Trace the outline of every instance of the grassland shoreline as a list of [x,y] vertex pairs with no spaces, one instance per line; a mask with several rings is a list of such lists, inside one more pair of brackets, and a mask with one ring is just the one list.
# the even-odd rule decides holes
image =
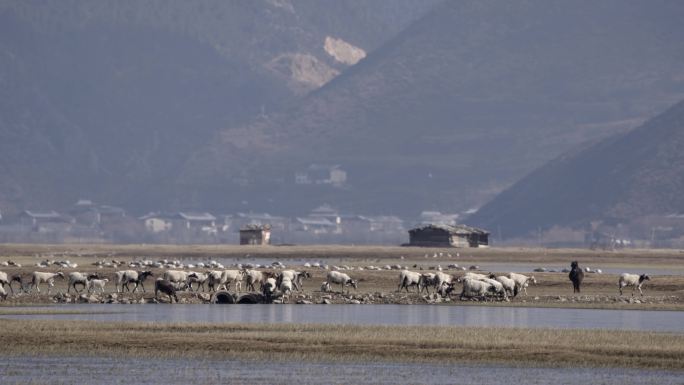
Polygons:
[[479,327],[437,327],[332,325],[314,324],[160,324],[136,322],[121,322],[16,320],[2,319],[4,330],[0,337],[4,356],[38,356],[43,355],[160,358],[203,358],[271,361],[276,360],[318,362],[404,362],[455,363],[459,362],[552,367],[621,367],[684,371],[684,335],[675,333],[591,330],[522,329]]

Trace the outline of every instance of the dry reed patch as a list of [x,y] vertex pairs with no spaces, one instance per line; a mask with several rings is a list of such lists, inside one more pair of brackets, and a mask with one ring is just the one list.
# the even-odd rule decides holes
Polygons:
[[33,321],[3,320],[4,332],[0,337],[5,354],[91,354],[151,357],[231,357],[249,359],[302,359],[314,361],[352,361],[375,360],[406,362],[494,362],[525,365],[565,366],[608,366],[684,370],[684,335],[669,333],[634,332],[626,331],[437,327],[282,324],[170,324],[95,322],[85,321]]

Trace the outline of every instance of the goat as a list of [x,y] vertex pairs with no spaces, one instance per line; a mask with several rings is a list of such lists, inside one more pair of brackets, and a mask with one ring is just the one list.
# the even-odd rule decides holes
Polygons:
[[165,271],[162,277],[165,280],[175,283],[186,282],[187,278],[190,273],[185,271],[175,270],[169,270]]
[[259,284],[261,286],[264,280],[264,275],[261,271],[255,270],[245,270],[245,279],[248,290],[255,291],[255,284]]
[[167,280],[159,278],[155,282],[155,298],[158,298],[158,294],[160,291],[164,294],[166,294],[169,298],[170,303],[173,303],[173,299],[175,299],[177,304],[179,301],[176,293],[176,289],[173,283]]
[[101,289],[99,290],[103,293],[106,291],[104,290],[105,284],[110,280],[106,278],[102,279],[91,279],[87,281],[87,285],[88,293],[90,293],[94,290]]
[[429,287],[431,286],[438,290],[441,288],[437,285],[437,281],[438,279],[435,273],[425,273],[423,274],[421,274],[421,275],[418,286],[420,290],[420,293],[422,293],[424,289],[429,295]]
[[205,273],[192,272],[188,275],[187,280],[187,284],[191,292],[192,290],[193,292],[192,284],[194,283],[198,283],[196,291],[197,289],[198,292],[201,286],[203,292],[204,290],[205,292],[205,283],[208,279],[208,275]]
[[302,283],[304,278],[310,278],[311,274],[305,271],[300,272],[293,270],[284,270],[279,274],[277,275],[276,280],[278,287],[284,279],[289,279],[292,283],[295,290],[300,291],[302,288]]
[[571,264],[571,270],[569,273],[569,278],[573,284],[573,293],[580,293],[580,286],[582,282],[584,277],[584,273],[579,266],[577,261],[573,261]]
[[420,288],[419,285],[421,277],[421,273],[414,272],[407,270],[402,270],[399,275],[399,283],[397,291],[401,291],[401,289],[405,289],[408,293],[410,286],[415,286],[419,292]]
[[650,280],[649,276],[645,274],[638,275],[633,274],[624,273],[620,275],[618,284],[620,295],[621,297],[623,294],[623,288],[627,286],[633,286],[632,297],[636,289],[638,289],[642,297],[643,293],[641,288],[643,284],[646,280]]
[[357,282],[351,279],[347,274],[336,271],[330,271],[327,275],[327,281],[332,284],[340,284],[343,290],[345,286],[353,286],[356,291],[357,287]]
[[516,281],[508,277],[504,276],[494,276],[494,274],[493,273],[490,277],[490,278],[494,279],[502,284],[508,295],[515,297],[517,296],[518,292],[518,286],[516,285]]
[[136,283],[133,292],[135,292],[138,286],[142,286],[143,292],[145,292],[144,284],[144,280],[148,277],[153,275],[151,271],[143,271],[139,272],[134,270],[126,270],[122,271],[116,271],[117,283],[117,291],[118,293],[120,288],[123,293],[124,286],[130,292],[130,288],[128,286],[129,283]]
[[490,283],[474,279],[469,278],[465,278],[463,281],[463,289],[460,296],[462,300],[463,298],[478,297],[483,297],[488,294],[496,294],[496,289]]
[[54,273],[46,272],[34,272],[32,276],[31,288],[36,288],[37,292],[40,293],[39,287],[40,283],[46,282],[48,285],[48,289],[47,294],[50,294],[51,287],[54,287],[54,279],[57,277],[64,279],[64,274],[61,272]]
[[241,290],[242,283],[241,282],[244,276],[244,270],[224,270],[221,275],[221,280],[219,286],[219,290],[221,286],[225,285],[225,289],[228,290],[229,285],[233,282],[235,282],[235,289],[238,294]]
[[68,281],[67,294],[70,290],[72,286],[76,292],[79,293],[78,289],[76,288],[76,284],[79,284],[83,286],[82,290],[86,289],[88,285],[88,281],[91,279],[97,279],[100,277],[96,274],[87,275],[84,273],[76,272],[72,272],[68,274]]
[[522,290],[526,296],[527,292],[526,290],[530,282],[536,285],[537,282],[534,276],[527,277],[527,276],[517,273],[510,272],[507,275],[508,278],[512,279],[515,283],[518,293]]

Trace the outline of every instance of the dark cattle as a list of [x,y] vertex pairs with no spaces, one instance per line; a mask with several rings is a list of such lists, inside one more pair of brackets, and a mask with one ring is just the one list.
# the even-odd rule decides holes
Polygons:
[[584,273],[579,266],[577,261],[573,261],[571,264],[571,270],[569,274],[569,278],[573,284],[573,293],[580,293],[580,286],[582,282],[584,277]]
[[176,294],[176,290],[174,286],[169,280],[160,279],[155,282],[155,298],[157,298],[159,292],[166,294],[169,298],[169,300],[172,304],[174,298],[177,304],[179,302],[178,298]]

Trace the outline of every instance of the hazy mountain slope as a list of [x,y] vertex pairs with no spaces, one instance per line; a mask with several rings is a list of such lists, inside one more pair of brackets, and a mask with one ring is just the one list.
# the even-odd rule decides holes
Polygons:
[[[78,0],[52,1],[5,1],[0,3],[0,173],[0,210],[6,213],[29,207],[61,208],[83,197],[142,211],[170,207],[173,203],[169,188],[187,157],[211,140],[221,127],[241,125],[257,116],[277,110],[298,98],[301,93],[316,87],[348,67],[325,50],[326,37],[346,39],[364,50],[372,49],[430,7],[434,0],[360,3],[353,1],[133,1],[97,2]],[[328,27],[324,22],[335,15],[337,22]],[[403,12],[386,12],[389,6]]]
[[485,206],[469,220],[473,223],[493,229],[500,228],[505,237],[524,236],[539,228],[546,229],[554,225],[581,228],[596,220],[607,221],[611,223],[627,222],[646,215],[680,213],[684,212],[684,133],[684,102],[680,102],[660,115],[650,120],[635,130],[608,138],[590,147],[567,154],[538,169],[499,195]]
[[[230,210],[248,200],[250,205],[292,211],[327,201],[353,211],[414,214],[422,209],[460,210],[479,205],[534,168],[578,144],[625,130],[684,96],[684,26],[684,4],[676,1],[637,1],[569,2],[539,0],[519,2],[499,1],[468,1],[446,2],[359,63],[287,111],[262,118],[246,126],[226,128],[217,142],[192,158],[179,181],[180,191],[198,201],[216,202],[229,191],[234,198],[220,203]],[[308,189],[294,184],[294,173],[312,163],[338,164],[348,171],[349,183],[343,190],[317,185]]]

